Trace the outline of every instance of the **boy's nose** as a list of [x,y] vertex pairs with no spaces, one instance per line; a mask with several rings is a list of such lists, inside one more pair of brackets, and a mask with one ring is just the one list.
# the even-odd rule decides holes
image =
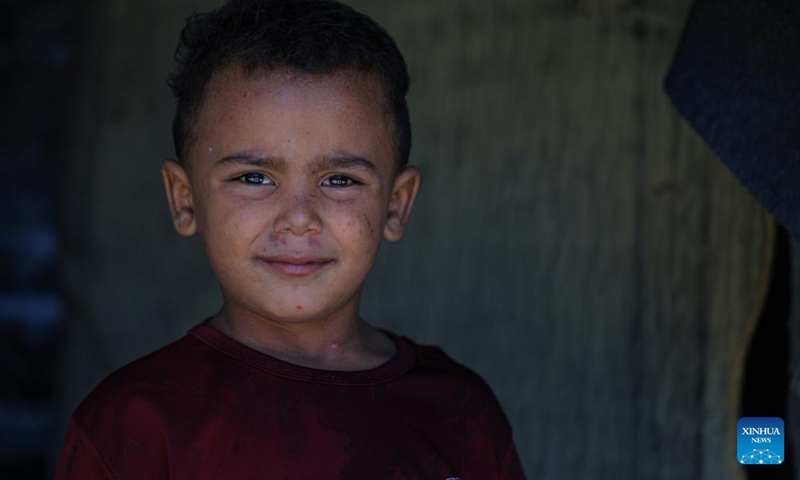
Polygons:
[[318,233],[321,229],[321,220],[317,212],[316,200],[314,194],[304,193],[297,193],[288,200],[275,221],[274,230],[277,233],[291,233],[295,235],[303,235],[307,233]]

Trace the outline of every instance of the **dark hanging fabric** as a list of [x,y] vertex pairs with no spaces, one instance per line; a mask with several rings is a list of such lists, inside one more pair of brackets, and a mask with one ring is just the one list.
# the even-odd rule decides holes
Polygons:
[[665,81],[665,89],[677,108],[721,159],[762,204],[796,239],[800,239],[800,2],[796,0],[696,0],[693,5],[675,58]]

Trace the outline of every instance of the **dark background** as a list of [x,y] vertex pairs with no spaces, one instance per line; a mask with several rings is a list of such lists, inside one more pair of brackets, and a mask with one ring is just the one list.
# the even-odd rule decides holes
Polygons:
[[[741,415],[790,417],[786,407],[791,344],[786,322],[792,315],[792,243],[671,106],[661,87],[688,13],[690,0],[514,0],[358,1],[349,3],[377,19],[398,40],[414,80],[409,98],[414,136],[411,162],[422,168],[423,184],[407,238],[398,245],[385,245],[368,282],[362,313],[370,322],[436,345],[483,375],[494,388],[513,425],[518,449],[530,478],[684,479],[791,477],[791,465],[749,471],[735,463],[735,423]],[[68,415],[93,386],[110,371],[178,337],[220,307],[220,296],[196,239],[185,239],[172,232],[159,172],[162,159],[172,155],[170,132],[173,103],[166,81],[179,31],[188,13],[215,7],[221,2],[192,0],[0,0],[0,289],[0,479],[43,479],[56,459]]]

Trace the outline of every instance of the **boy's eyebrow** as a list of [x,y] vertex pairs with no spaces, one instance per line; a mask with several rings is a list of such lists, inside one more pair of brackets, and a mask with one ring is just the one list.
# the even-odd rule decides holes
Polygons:
[[[214,166],[222,166],[230,164],[241,165],[253,165],[267,168],[282,172],[287,170],[287,162],[281,158],[273,157],[246,152],[239,152],[219,159]],[[315,164],[315,169],[353,169],[365,171],[371,173],[378,173],[378,168],[374,163],[364,158],[353,155],[345,154],[340,155],[330,156],[325,157]]]
[[364,158],[347,154],[344,155],[328,156],[322,159],[319,163],[319,167],[325,169],[334,169],[338,168],[345,169],[353,169],[362,170],[371,173],[378,173],[378,168],[374,163]]
[[263,155],[259,155],[247,152],[239,152],[219,159],[215,164],[215,166],[222,166],[230,164],[243,165],[251,165],[264,167],[279,171],[285,171],[287,167],[286,162],[282,159]]

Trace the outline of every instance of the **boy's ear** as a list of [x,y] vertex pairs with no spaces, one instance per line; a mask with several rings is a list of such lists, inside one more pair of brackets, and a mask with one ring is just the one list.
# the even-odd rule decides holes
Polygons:
[[162,174],[164,182],[172,220],[175,230],[180,234],[186,236],[192,236],[196,231],[196,222],[190,185],[188,176],[184,167],[176,161],[171,159],[166,159],[162,166]]
[[416,197],[420,182],[420,172],[416,167],[408,166],[403,168],[399,174],[395,178],[392,190],[387,220],[385,224],[383,234],[384,238],[390,241],[398,241],[403,237],[408,220],[410,216],[414,201]]

